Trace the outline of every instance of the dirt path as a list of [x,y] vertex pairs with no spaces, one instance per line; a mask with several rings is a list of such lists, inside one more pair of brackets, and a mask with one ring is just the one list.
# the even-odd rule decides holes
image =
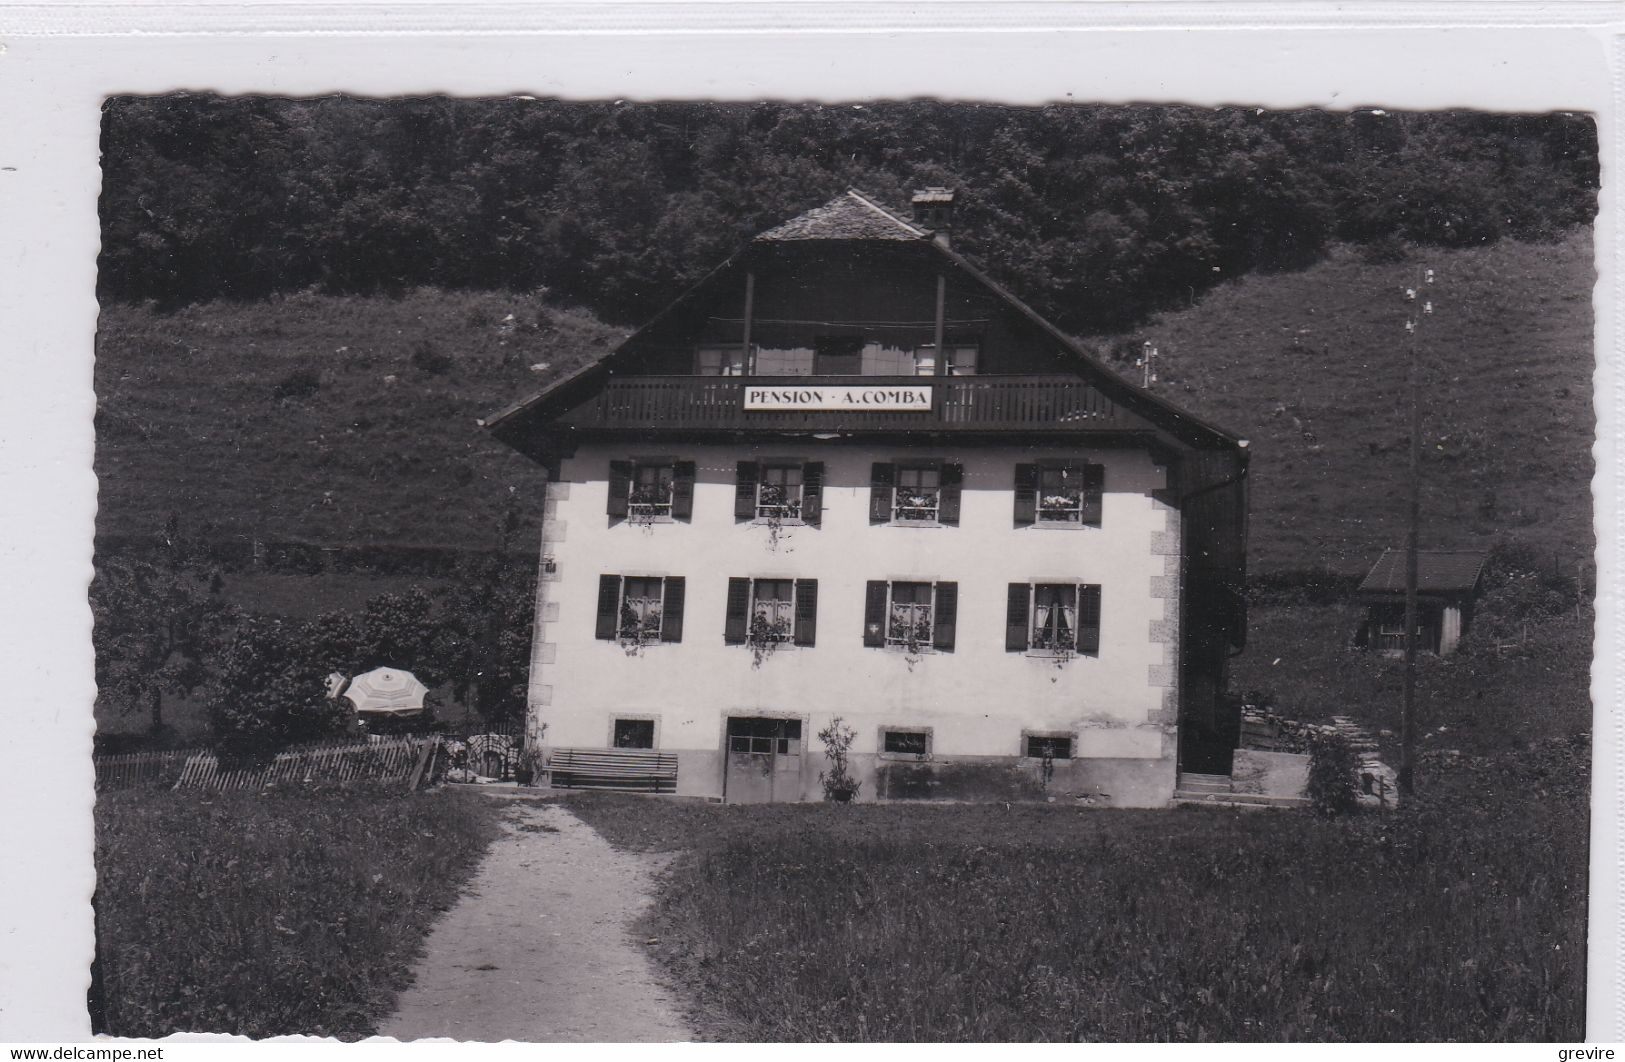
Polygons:
[[440,1036],[469,1041],[610,1042],[687,1040],[693,1038],[641,950],[628,937],[629,928],[650,902],[652,863],[614,849],[593,830],[560,806],[521,802],[514,805],[502,837],[493,843],[464,895],[432,930],[413,986],[401,995],[396,1013],[382,1024],[379,1034],[404,1040]]

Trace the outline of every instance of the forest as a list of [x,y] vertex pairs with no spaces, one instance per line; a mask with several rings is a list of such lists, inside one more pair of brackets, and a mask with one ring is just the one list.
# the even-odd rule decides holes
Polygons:
[[620,326],[642,322],[755,234],[852,186],[901,208],[914,187],[945,184],[960,191],[955,247],[1063,328],[1083,336],[1121,331],[1241,274],[1295,270],[1322,259],[1334,245],[1473,247],[1506,238],[1545,242],[1594,217],[1598,179],[1596,127],[1590,115],[1288,111],[1068,104],[1034,108],[921,101],[858,105],[568,102],[522,97],[482,100],[172,96],[110,99],[104,113],[100,298],[168,309],[215,299],[252,300],[279,293],[398,294],[420,287],[546,294]]

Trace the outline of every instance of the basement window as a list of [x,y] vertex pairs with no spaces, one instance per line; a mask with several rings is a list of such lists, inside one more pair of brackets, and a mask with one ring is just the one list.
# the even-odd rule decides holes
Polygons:
[[930,751],[930,735],[928,731],[920,730],[888,729],[883,732],[882,749],[884,753],[899,756],[908,756],[922,759],[928,756]]
[[1026,748],[1025,753],[1028,758],[1071,759],[1073,754],[1073,742],[1071,736],[1056,736],[1028,734],[1025,739]]
[[613,744],[614,748],[643,749],[654,749],[654,721],[638,719],[616,719],[614,723]]

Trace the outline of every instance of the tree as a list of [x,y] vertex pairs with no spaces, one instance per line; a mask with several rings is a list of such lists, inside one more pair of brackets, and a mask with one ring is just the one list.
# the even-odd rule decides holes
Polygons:
[[240,762],[263,761],[289,745],[344,732],[351,717],[346,705],[326,699],[324,681],[326,673],[312,649],[313,625],[250,617],[239,626],[219,656],[219,671],[211,692],[209,714],[216,749],[223,757]]
[[163,729],[165,696],[184,696],[196,692],[208,677],[211,661],[239,620],[238,611],[220,596],[218,575],[206,582],[180,564],[167,567],[136,559],[98,557],[90,592],[94,623],[95,673],[100,697],[117,706],[121,713],[145,712],[151,733]]

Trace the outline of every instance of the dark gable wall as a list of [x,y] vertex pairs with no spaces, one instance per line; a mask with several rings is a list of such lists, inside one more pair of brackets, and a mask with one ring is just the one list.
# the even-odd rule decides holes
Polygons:
[[[1062,347],[980,284],[960,273],[928,246],[916,243],[874,246],[808,241],[755,246],[748,258],[756,275],[752,340],[759,345],[777,347],[811,346],[815,336],[866,335],[896,345],[909,346],[933,340],[937,275],[946,269],[945,332],[948,343],[975,338],[981,343],[980,370],[983,375],[1067,372],[1075,366]],[[739,342],[744,306],[746,255],[691,293],[682,306],[627,343],[619,373],[682,376],[692,372],[694,347],[701,342]]]

